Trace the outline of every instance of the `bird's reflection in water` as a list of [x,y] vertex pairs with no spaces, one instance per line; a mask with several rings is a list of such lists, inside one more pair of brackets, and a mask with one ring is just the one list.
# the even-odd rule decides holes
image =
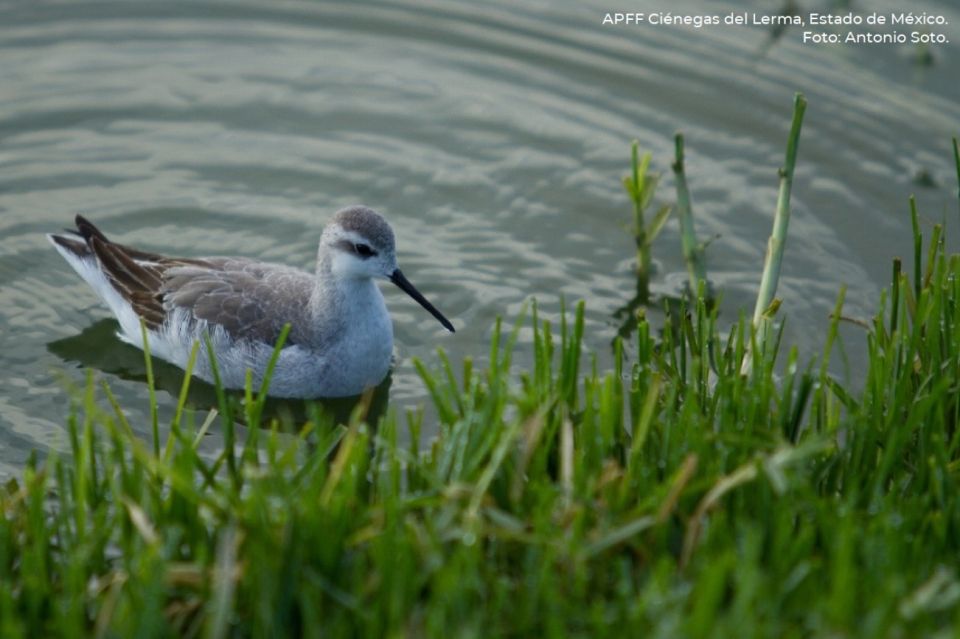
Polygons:
[[[127,380],[147,383],[147,376],[144,354],[141,350],[120,340],[117,336],[119,325],[114,319],[103,319],[94,323],[76,335],[48,343],[48,350],[65,361],[72,362]],[[335,424],[347,423],[354,409],[363,400],[363,396],[309,400],[267,398],[260,423],[267,426],[276,419],[284,430],[297,431],[307,420],[312,420],[319,415]],[[165,392],[176,398],[180,396],[185,374],[183,370],[158,358],[152,358],[152,364],[155,388]],[[186,404],[197,409],[219,408],[219,403],[214,386],[195,377],[190,382]],[[390,374],[372,391],[364,422],[375,426],[386,409],[391,379]],[[226,391],[234,417],[242,424],[244,392]]]

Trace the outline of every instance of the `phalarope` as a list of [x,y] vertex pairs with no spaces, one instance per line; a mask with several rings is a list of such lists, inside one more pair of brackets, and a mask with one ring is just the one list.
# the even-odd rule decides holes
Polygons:
[[[47,235],[56,249],[107,305],[120,323],[119,338],[142,348],[141,319],[145,324],[152,354],[185,369],[194,342],[209,337],[221,381],[226,388],[244,388],[248,368],[256,388],[260,384],[278,336],[286,323],[292,325],[270,382],[269,394],[276,397],[316,398],[357,395],[382,381],[390,369],[393,347],[393,325],[375,278],[387,278],[418,302],[452,333],[453,325],[407,280],[397,265],[394,234],[389,224],[374,210],[357,205],[338,211],[320,236],[315,275],[286,266],[237,257],[173,258],[138,250],[112,242],[84,217],[76,215],[77,230]],[[208,382],[214,380],[206,349],[201,347],[193,373]]]

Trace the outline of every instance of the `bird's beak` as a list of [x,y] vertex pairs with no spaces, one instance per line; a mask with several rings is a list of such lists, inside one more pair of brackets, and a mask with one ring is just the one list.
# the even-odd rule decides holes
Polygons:
[[389,277],[390,281],[396,285],[410,296],[435,317],[445,328],[451,332],[455,332],[453,325],[410,283],[399,269],[395,269]]

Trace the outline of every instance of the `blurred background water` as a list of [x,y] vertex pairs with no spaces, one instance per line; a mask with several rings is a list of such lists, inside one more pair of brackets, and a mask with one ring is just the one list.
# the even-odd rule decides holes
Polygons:
[[[619,183],[628,166],[630,139],[637,138],[664,176],[660,199],[672,202],[672,136],[678,128],[686,134],[688,172],[700,236],[709,239],[708,266],[725,322],[751,312],[772,215],[794,91],[804,91],[809,101],[794,189],[794,209],[781,284],[787,343],[817,352],[840,285],[848,285],[846,315],[867,319],[889,277],[891,256],[911,254],[907,197],[916,193],[926,228],[943,219],[956,237],[957,190],[949,139],[960,131],[960,8],[947,0],[901,3],[882,0],[851,3],[852,12],[926,11],[947,17],[949,45],[804,46],[795,28],[774,39],[770,28],[603,26],[609,2],[399,1],[378,2],[0,2],[0,477],[16,471],[31,451],[65,450],[70,383],[83,384],[85,373],[75,360],[114,359],[102,329],[106,311],[47,243],[43,234],[69,225],[75,212],[84,212],[116,240],[179,255],[239,254],[311,268],[321,227],[337,208],[360,202],[386,213],[397,231],[401,265],[410,278],[458,327],[451,336],[400,291],[384,289],[395,323],[400,359],[389,390],[389,403],[400,411],[421,405],[426,393],[409,360],[414,355],[433,363],[439,345],[457,362],[467,355],[481,359],[496,315],[512,320],[532,295],[550,316],[567,300],[587,299],[587,344],[604,354],[617,328],[611,314],[632,295],[633,241],[625,231],[631,209]],[[654,292],[676,295],[687,277],[673,223],[655,245]],[[781,5],[757,0],[636,4],[635,11],[668,9],[676,13],[772,12]],[[101,372],[142,432],[147,432],[145,385]],[[862,328],[843,329],[852,379],[862,356]],[[71,357],[54,346],[66,339],[90,357]],[[827,10],[832,3],[797,1],[801,11]],[[168,412],[175,400],[161,393],[161,408]]]

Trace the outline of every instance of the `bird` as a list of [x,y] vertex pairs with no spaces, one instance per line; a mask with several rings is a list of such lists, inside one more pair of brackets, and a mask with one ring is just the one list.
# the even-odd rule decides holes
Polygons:
[[[409,295],[452,333],[455,326],[410,283],[398,267],[393,229],[381,214],[365,206],[351,206],[337,211],[321,233],[314,274],[289,266],[240,257],[170,257],[132,248],[112,241],[83,215],[75,215],[76,229],[46,235],[53,246],[108,307],[119,322],[118,338],[143,349],[143,325],[151,354],[186,370],[195,342],[201,342],[192,374],[214,384],[214,365],[224,389],[243,389],[249,369],[255,389],[259,388],[284,325],[291,325],[269,382],[269,397],[314,399],[356,396],[379,384],[388,374],[393,360],[393,326],[383,295],[374,280],[387,279]],[[207,343],[215,361],[211,363]]]

